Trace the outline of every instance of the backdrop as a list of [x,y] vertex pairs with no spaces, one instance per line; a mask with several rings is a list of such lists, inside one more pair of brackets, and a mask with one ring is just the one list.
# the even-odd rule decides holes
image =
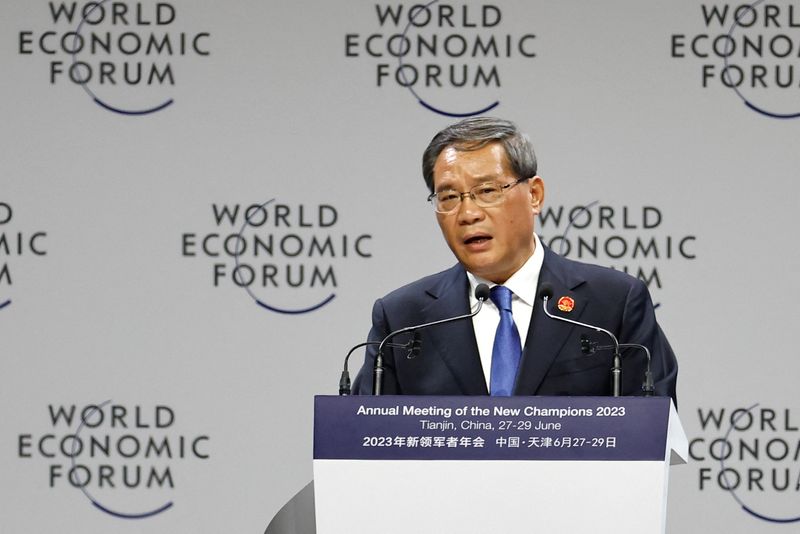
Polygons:
[[454,263],[436,225],[420,170],[420,155],[435,132],[464,115],[491,114],[514,120],[534,141],[548,195],[536,228],[546,243],[568,257],[625,270],[646,280],[680,364],[679,411],[691,442],[692,463],[671,471],[669,532],[783,533],[795,530],[800,519],[800,407],[797,403],[798,252],[795,243],[800,95],[800,8],[785,0],[748,4],[660,0],[436,2],[189,1],[79,2],[8,0],[0,4],[2,125],[0,209],[0,426],[1,532],[261,532],[282,505],[311,479],[312,397],[336,393],[342,357],[368,334],[371,302],[392,289]]

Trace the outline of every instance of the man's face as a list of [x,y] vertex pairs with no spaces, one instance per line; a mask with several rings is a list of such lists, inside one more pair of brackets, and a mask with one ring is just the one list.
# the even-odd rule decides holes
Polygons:
[[[544,183],[538,176],[505,190],[502,203],[486,208],[478,207],[470,197],[466,196],[454,211],[443,214],[437,213],[437,220],[449,247],[467,270],[478,276],[499,284],[503,283],[529,259],[534,249],[534,216],[539,213],[544,196]],[[513,183],[517,178],[511,169],[503,146],[499,143],[492,143],[477,150],[458,150],[449,146],[439,154],[434,166],[434,191],[453,190],[464,193],[480,183],[494,181],[503,185]]]

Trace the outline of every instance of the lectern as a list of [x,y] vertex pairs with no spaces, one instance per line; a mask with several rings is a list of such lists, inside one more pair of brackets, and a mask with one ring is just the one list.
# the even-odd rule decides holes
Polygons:
[[548,397],[415,397],[411,396],[349,397],[319,396],[315,398],[314,446],[314,491],[317,534],[386,534],[547,533],[640,534],[665,532],[669,465],[687,461],[687,440],[670,398]]

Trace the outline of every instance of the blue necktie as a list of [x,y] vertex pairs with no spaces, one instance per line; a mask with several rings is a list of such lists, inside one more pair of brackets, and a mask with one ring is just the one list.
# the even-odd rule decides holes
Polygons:
[[496,331],[492,356],[490,384],[490,391],[492,396],[511,396],[513,391],[517,372],[521,356],[521,343],[519,334],[512,315],[512,293],[507,287],[498,285],[491,288],[490,295],[491,300],[498,308],[500,315],[500,320]]

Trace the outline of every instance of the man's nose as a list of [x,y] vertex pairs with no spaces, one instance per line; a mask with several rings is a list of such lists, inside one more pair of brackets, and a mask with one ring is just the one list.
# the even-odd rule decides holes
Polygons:
[[464,194],[458,208],[458,222],[461,224],[471,224],[480,220],[485,216],[485,212],[475,202],[469,194]]

